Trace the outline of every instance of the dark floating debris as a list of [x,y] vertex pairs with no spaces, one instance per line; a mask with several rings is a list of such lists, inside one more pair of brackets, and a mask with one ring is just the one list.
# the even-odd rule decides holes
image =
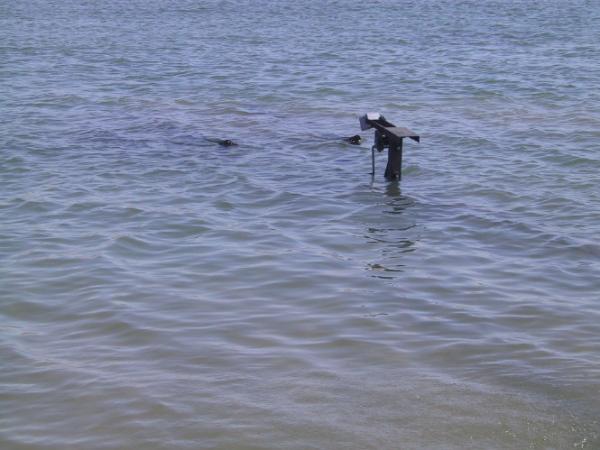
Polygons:
[[228,139],[224,139],[226,140],[221,140],[217,143],[219,143],[219,145],[228,147],[231,146],[237,146],[238,144],[233,141],[232,141]]
[[403,140],[406,137],[420,143],[420,136],[407,128],[403,127],[397,127],[393,124],[389,122],[379,113],[367,113],[359,118],[361,129],[366,130],[371,128],[375,128],[375,133],[374,144],[372,147],[372,175],[375,171],[375,155],[374,150],[376,149],[380,152],[388,147],[388,160],[384,177],[390,180],[401,180]]
[[362,137],[359,135],[354,135],[354,136],[342,138],[344,139],[342,140],[352,145],[360,145],[362,142]]
[[221,139],[205,138],[206,141],[212,142],[220,145],[226,147],[235,146],[239,145],[237,143],[229,139]]

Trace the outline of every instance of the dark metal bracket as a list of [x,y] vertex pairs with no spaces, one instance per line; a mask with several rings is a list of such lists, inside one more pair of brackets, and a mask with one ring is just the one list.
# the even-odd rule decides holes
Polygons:
[[401,180],[402,172],[403,139],[407,137],[419,143],[421,137],[409,129],[404,127],[398,127],[387,121],[380,113],[369,113],[360,117],[361,130],[366,130],[371,128],[375,128],[375,135],[374,144],[372,148],[372,173],[374,176],[375,170],[375,148],[380,152],[387,148],[388,150],[388,159],[384,177],[390,180]]

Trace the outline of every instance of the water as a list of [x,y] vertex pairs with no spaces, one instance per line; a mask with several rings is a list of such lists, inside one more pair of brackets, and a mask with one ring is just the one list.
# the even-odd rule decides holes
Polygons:
[[[0,8],[0,447],[4,449],[537,449],[600,448],[600,189],[600,48],[600,5],[593,1],[296,1],[1,1]],[[376,177],[369,176],[372,132],[358,148],[337,139],[358,133],[357,115],[373,109],[423,135],[421,143],[406,142],[402,185],[383,180],[385,156],[378,156]],[[224,149],[206,139],[231,138],[241,145]]]

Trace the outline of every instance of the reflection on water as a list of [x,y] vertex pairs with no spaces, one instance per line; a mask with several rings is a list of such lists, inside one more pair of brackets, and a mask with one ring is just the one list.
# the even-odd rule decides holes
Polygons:
[[400,184],[396,180],[386,184],[383,194],[384,201],[379,207],[379,211],[372,215],[378,219],[378,223],[367,226],[365,237],[369,243],[377,246],[380,254],[378,260],[367,263],[367,268],[371,273],[371,277],[383,279],[394,279],[398,273],[403,272],[406,264],[405,255],[415,251],[417,239],[415,232],[417,224],[414,216],[410,210],[415,204],[415,200],[411,197],[402,195]]

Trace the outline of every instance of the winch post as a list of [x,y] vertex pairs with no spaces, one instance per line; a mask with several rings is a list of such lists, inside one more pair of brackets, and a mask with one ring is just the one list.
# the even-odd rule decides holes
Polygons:
[[386,167],[384,176],[388,179],[396,179],[401,180],[402,174],[403,139],[401,138],[396,142],[390,142],[388,149],[388,159]]
[[366,130],[371,128],[375,128],[375,133],[374,144],[372,148],[372,170],[374,174],[374,148],[381,152],[386,148],[388,149],[388,160],[384,176],[389,180],[400,180],[402,175],[403,143],[403,138],[408,137],[420,143],[420,136],[408,129],[403,127],[397,127],[393,124],[389,122],[379,113],[369,113],[360,117],[361,130]]

